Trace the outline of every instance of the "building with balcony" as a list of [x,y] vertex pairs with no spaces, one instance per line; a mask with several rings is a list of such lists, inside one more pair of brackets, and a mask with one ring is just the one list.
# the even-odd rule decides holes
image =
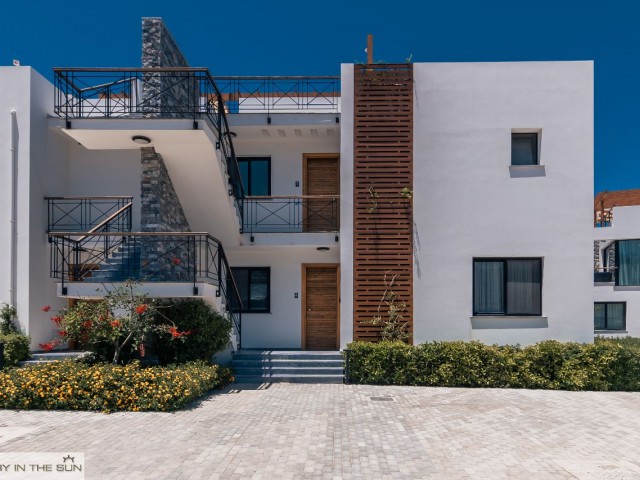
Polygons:
[[545,339],[588,341],[593,339],[592,229],[593,141],[593,62],[343,64],[340,77],[214,77],[207,69],[191,67],[160,19],[143,19],[142,68],[57,68],[53,84],[29,67],[0,67],[0,110],[7,115],[0,136],[6,160],[0,163],[0,217],[6,227],[0,230],[0,301],[17,305],[20,324],[35,345],[52,337],[53,327],[40,306],[64,307],[69,299],[97,297],[130,278],[152,297],[200,297],[234,318],[233,348],[339,350],[352,340],[379,340],[381,327],[371,319],[387,314],[385,301],[392,291],[411,342],[454,339],[526,344]]
[[594,329],[597,335],[610,336],[640,336],[640,256],[640,189],[599,192],[594,200]]

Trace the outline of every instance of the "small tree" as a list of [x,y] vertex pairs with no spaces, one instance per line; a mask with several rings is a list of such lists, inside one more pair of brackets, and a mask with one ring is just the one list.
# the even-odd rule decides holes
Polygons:
[[0,334],[8,334],[16,332],[16,328],[13,323],[13,319],[17,313],[15,306],[6,304],[3,304],[0,310],[0,317],[1,321],[0,326]]
[[[368,325],[382,326],[380,333],[383,340],[392,341],[401,341],[406,342],[410,337],[410,335],[407,323],[403,321],[403,314],[406,310],[406,302],[399,300],[397,294],[393,290],[397,275],[398,274],[394,274],[389,281],[388,276],[389,272],[385,272],[384,281],[385,289],[377,309],[377,314],[370,320],[362,323]],[[383,306],[386,306],[386,317],[383,318],[381,311]]]
[[[146,295],[135,292],[136,283],[126,282],[124,286],[117,288],[98,301],[80,301],[73,306],[50,318],[58,328],[58,334],[59,338],[39,346],[45,351],[52,350],[64,340],[75,340],[88,345],[94,349],[106,344],[113,352],[112,363],[116,364],[120,363],[123,352],[126,348],[137,349],[142,349],[143,343],[152,331],[160,331],[172,333],[171,326],[159,325],[154,325],[154,319],[156,308]],[[181,338],[191,333],[174,331],[171,338]]]

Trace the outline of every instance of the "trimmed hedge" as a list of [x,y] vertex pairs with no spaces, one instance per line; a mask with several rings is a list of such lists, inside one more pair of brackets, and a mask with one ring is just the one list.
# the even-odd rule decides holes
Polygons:
[[11,366],[15,365],[20,361],[27,359],[29,356],[30,338],[17,332],[11,333],[0,334],[0,343],[4,343],[4,358],[5,366]]
[[640,391],[640,348],[628,341],[630,345],[611,339],[599,339],[594,344],[564,343],[553,341],[544,341],[528,347],[486,345],[476,341],[435,342],[412,346],[396,342],[367,343],[356,342],[349,344],[349,382],[367,384],[458,387],[526,388],[533,389],[617,391]]
[[176,410],[213,389],[221,387],[232,381],[230,369],[201,362],[193,362],[175,366],[142,368],[137,361],[124,366],[102,363],[92,365],[71,361],[60,361],[23,368],[13,368],[0,371],[0,408],[15,409],[41,409],[92,410],[108,412],[121,410],[126,411],[165,411]]

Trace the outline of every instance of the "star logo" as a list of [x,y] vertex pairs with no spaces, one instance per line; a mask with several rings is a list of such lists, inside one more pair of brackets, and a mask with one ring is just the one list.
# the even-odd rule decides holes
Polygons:
[[69,455],[65,457],[63,457],[63,463],[65,463],[69,460],[73,463],[75,463],[74,457],[72,457]]

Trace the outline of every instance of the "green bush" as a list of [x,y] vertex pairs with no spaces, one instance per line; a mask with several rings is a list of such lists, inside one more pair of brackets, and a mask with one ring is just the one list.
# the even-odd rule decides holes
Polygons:
[[223,386],[232,380],[230,370],[201,362],[194,362],[166,367],[156,367],[142,368],[137,361],[124,366],[104,363],[90,365],[72,361],[59,361],[29,367],[0,370],[0,408],[21,409],[52,409],[114,411],[166,411],[178,409],[211,390]]
[[169,334],[160,334],[155,336],[153,341],[154,349],[162,364],[180,363],[197,360],[211,361],[212,357],[227,346],[232,326],[230,321],[201,300],[186,299],[175,301],[167,301],[157,305],[155,321],[157,325],[170,323],[179,331],[190,333],[175,339]]
[[5,334],[0,334],[0,343],[4,343],[4,361],[6,366],[11,366],[15,365],[20,361],[27,359],[29,355],[29,351],[30,341],[29,337],[18,333],[7,333]]
[[376,343],[354,342],[349,345],[349,381],[355,383],[374,384],[461,387],[528,388],[538,389],[640,391],[640,348],[636,348],[640,343],[625,339],[621,341],[597,341],[593,344],[565,343],[554,341],[546,341],[527,347],[487,345],[474,341],[433,342],[412,346],[403,343],[385,342]]

